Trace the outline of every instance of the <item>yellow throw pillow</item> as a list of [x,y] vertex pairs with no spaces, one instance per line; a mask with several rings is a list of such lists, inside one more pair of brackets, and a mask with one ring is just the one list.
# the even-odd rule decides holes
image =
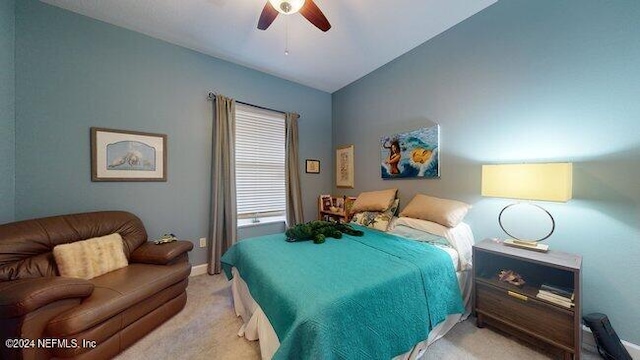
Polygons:
[[60,275],[60,276],[86,279],[90,279],[115,270],[128,266],[128,262],[124,250],[122,237],[117,233],[89,239],[72,243],[54,246],[53,253]]
[[421,194],[417,194],[398,216],[425,220],[434,222],[452,228],[459,224],[463,220],[471,206],[471,205],[458,201],[433,197]]
[[389,208],[396,197],[397,189],[384,190],[367,192],[362,192],[355,201],[351,209],[351,213],[356,213],[366,211],[384,211]]

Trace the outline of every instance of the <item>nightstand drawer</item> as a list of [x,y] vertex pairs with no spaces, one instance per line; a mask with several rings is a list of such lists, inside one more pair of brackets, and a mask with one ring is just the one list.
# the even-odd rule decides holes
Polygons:
[[544,303],[534,298],[479,282],[476,282],[476,310],[485,315],[528,330],[531,334],[537,334],[560,345],[570,348],[574,348],[574,315],[572,311],[561,309],[555,306]]

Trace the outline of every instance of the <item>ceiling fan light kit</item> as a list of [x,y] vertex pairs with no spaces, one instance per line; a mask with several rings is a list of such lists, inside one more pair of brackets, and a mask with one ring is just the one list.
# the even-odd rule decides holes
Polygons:
[[313,0],[268,0],[265,5],[258,21],[258,29],[265,30],[269,27],[280,13],[288,15],[298,12],[305,18],[320,30],[324,32],[328,31],[331,27],[330,23],[322,12],[314,2]]
[[283,14],[292,14],[297,12],[301,9],[305,2],[305,0],[269,0],[272,6],[279,12]]

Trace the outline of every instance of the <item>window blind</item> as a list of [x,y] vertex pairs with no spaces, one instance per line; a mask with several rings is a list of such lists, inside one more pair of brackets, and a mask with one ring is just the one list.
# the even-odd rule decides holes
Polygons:
[[236,110],[236,190],[238,218],[242,218],[284,215],[286,210],[285,197],[285,119],[283,114],[237,103]]

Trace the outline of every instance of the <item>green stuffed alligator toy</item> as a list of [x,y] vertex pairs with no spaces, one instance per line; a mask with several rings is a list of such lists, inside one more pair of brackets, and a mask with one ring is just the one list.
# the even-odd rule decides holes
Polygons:
[[285,233],[286,237],[286,241],[291,242],[312,240],[316,244],[320,244],[325,242],[326,237],[332,237],[338,239],[342,238],[342,233],[355,236],[362,236],[364,232],[353,228],[349,225],[326,221],[315,220],[304,224],[299,224],[287,229]]

